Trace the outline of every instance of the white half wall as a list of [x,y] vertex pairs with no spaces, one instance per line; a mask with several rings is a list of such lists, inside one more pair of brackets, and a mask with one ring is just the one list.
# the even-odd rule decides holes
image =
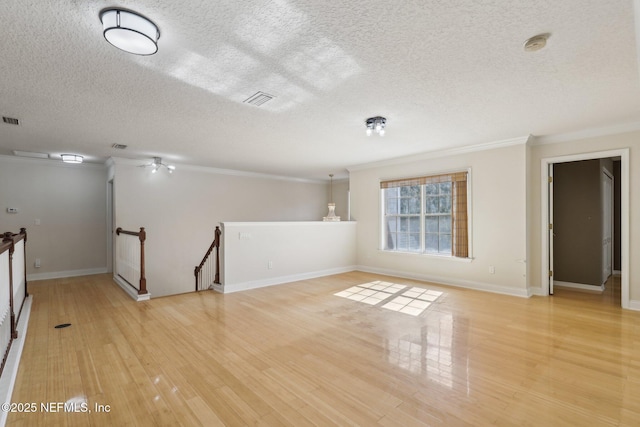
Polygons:
[[351,271],[355,269],[356,257],[356,222],[318,222],[280,222],[238,223],[226,222],[222,224],[223,236],[221,255],[222,272],[221,279],[223,293],[232,292]]
[[[147,236],[145,248],[147,288],[153,298],[161,296],[195,291],[194,267],[199,264],[214,238],[215,226],[222,222],[259,221],[309,221],[320,220],[326,215],[329,192],[328,181],[306,181],[198,167],[178,166],[174,174],[169,174],[163,169],[154,174],[147,168],[137,167],[144,162],[135,162],[115,158],[111,172],[114,183],[115,226],[127,230],[136,231],[145,226]],[[346,191],[342,190],[341,197],[346,198]]]

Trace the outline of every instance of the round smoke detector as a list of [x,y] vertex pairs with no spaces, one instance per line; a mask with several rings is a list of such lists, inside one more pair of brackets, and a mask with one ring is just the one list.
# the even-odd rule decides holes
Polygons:
[[524,50],[527,52],[534,52],[540,50],[546,46],[547,40],[551,34],[546,33],[544,34],[540,34],[532,37],[525,41],[524,46]]

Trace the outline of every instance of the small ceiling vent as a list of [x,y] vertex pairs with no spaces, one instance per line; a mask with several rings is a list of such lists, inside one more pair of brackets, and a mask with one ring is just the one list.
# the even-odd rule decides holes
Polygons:
[[12,118],[4,116],[2,118],[4,123],[10,124],[13,125],[19,125],[19,120],[16,118]]
[[259,91],[253,95],[242,102],[256,106],[260,106],[274,98],[274,96],[260,91]]
[[120,149],[123,150],[127,148],[127,145],[115,143],[112,146],[112,148],[116,149]]

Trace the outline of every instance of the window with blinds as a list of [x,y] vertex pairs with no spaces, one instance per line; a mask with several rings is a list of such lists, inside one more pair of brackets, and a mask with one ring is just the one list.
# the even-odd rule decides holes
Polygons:
[[382,198],[384,202],[383,228],[384,232],[384,250],[393,251],[433,254],[465,258],[469,258],[468,227],[468,203],[467,198],[468,172],[460,172],[404,179],[381,181]]

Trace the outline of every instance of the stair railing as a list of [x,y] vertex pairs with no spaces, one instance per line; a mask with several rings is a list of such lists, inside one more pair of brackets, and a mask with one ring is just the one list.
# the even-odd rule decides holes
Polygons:
[[[144,246],[146,238],[146,232],[144,227],[141,227],[139,232],[129,231],[123,230],[120,226],[115,230],[118,237],[116,248],[116,272],[122,280],[137,290],[138,295],[144,295],[148,293],[146,286],[145,267],[145,257]],[[133,236],[138,238],[136,239],[126,236]],[[136,241],[139,240],[139,249]]]
[[22,228],[19,233],[15,234],[10,232],[0,234],[0,355],[1,359],[0,368],[0,375],[2,374],[13,340],[18,338],[17,325],[25,300],[28,295],[27,291],[26,272],[26,242],[27,238],[26,229]]
[[[221,236],[221,231],[218,225],[216,226],[214,234],[214,239],[208,250],[199,265],[195,267],[194,271],[195,279],[195,290],[197,291],[211,289],[214,284],[220,284],[220,268],[219,251]],[[213,252],[215,256],[211,256]]]

